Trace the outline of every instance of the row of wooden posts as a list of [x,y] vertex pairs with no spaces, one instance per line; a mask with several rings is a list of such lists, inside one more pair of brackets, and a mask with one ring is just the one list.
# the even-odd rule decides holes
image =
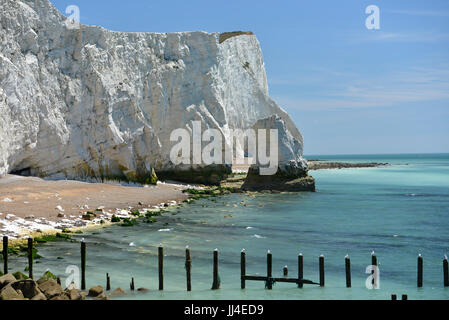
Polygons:
[[[250,275],[246,274],[246,253],[244,248],[241,252],[241,289],[245,289],[246,285],[246,281],[264,281],[266,289],[271,290],[275,282],[296,283],[299,288],[303,288],[304,284],[318,285],[324,288],[325,284],[325,262],[324,255],[319,255],[319,283],[304,279],[303,266],[303,254],[298,254],[298,271],[297,278],[288,278],[288,266],[283,267],[283,277],[273,277],[272,270],[272,253],[268,250],[267,257],[267,272],[266,276]],[[221,282],[219,276],[219,253],[217,248],[213,252],[213,275],[212,290],[216,290],[220,288]],[[158,268],[159,290],[164,290],[164,249],[162,245],[158,246]],[[81,289],[86,290],[86,242],[82,238],[81,245]],[[186,247],[185,254],[185,264],[187,284],[187,292],[192,290],[191,276],[192,260],[189,247]],[[29,278],[33,279],[33,238],[29,237],[27,250]],[[417,264],[417,287],[423,287],[423,257],[419,253]],[[8,236],[3,236],[3,248],[4,274],[8,273]],[[447,255],[443,260],[443,283],[444,287],[449,287],[449,265]],[[345,258],[346,287],[351,288],[351,263],[348,254]],[[373,251],[371,263],[373,266],[377,266],[377,257]],[[110,279],[109,274],[106,274],[107,290],[110,290]],[[133,277],[129,287],[134,291],[134,280]],[[392,299],[396,301],[396,295],[392,295]],[[375,286],[376,277],[373,277],[373,283]],[[401,297],[405,300],[408,296]]]

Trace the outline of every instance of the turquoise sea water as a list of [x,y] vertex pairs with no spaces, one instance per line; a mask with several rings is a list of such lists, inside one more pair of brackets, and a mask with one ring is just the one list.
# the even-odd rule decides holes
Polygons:
[[[136,287],[148,287],[150,292],[130,294],[124,299],[391,299],[391,293],[408,294],[409,299],[449,299],[449,288],[443,288],[443,256],[449,252],[449,154],[421,155],[317,156],[309,156],[310,159],[363,162],[389,162],[389,167],[311,171],[317,182],[317,193],[232,195],[202,200],[168,212],[153,225],[143,223],[131,228],[116,226],[82,235],[87,240],[87,287],[105,283],[105,272],[110,274],[113,287],[128,289],[131,277],[135,277]],[[243,247],[247,251],[247,274],[266,274],[266,250],[273,252],[273,276],[281,276],[283,266],[288,265],[291,276],[297,274],[297,255],[301,252],[304,256],[304,278],[318,282],[318,256],[325,254],[326,284],[324,288],[308,285],[299,290],[295,284],[276,283],[271,291],[264,289],[264,283],[247,281],[247,290],[240,290],[240,252]],[[42,245],[38,251],[43,257],[35,267],[35,274],[41,274],[48,268],[64,280],[66,267],[71,264],[79,265],[79,243],[59,242]],[[373,249],[378,257],[380,272],[380,290],[367,290],[365,269],[370,263]],[[160,242],[165,246],[165,291],[157,292],[157,248]],[[211,291],[212,277],[212,255],[215,248],[220,249],[220,266],[221,290]],[[186,244],[190,246],[192,254],[192,292],[186,293],[184,258]],[[419,252],[424,256],[424,288],[416,289],[416,265]],[[352,265],[352,289],[345,288],[344,256],[350,254]],[[25,258],[14,258],[10,263],[13,269],[23,269],[26,265]]]

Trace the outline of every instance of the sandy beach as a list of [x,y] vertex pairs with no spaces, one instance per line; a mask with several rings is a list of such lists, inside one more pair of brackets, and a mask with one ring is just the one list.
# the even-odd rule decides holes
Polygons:
[[[89,224],[98,224],[102,221],[108,221],[113,215],[122,216],[128,215],[130,209],[137,209],[142,210],[158,208],[165,205],[176,205],[189,197],[181,192],[187,186],[181,185],[160,183],[156,186],[126,186],[118,184],[100,183],[91,183],[68,180],[50,181],[35,177],[27,177],[12,175],[6,175],[0,179],[0,234],[7,235],[12,238],[24,236],[37,230],[44,231],[61,230],[66,228],[87,226]],[[83,214],[93,211],[96,215],[95,219],[89,220],[83,219]]]

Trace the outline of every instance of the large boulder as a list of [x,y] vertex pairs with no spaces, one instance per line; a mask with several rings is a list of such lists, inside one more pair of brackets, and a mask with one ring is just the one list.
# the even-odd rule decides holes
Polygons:
[[46,296],[41,292],[40,293],[33,297],[31,300],[38,300],[40,301],[47,300]]
[[26,280],[21,280],[14,282],[10,284],[16,291],[20,290],[25,298],[31,299],[40,294],[41,294],[41,292],[38,287],[37,283],[30,279]]
[[53,298],[57,296],[60,296],[63,292],[61,285],[58,284],[56,280],[52,279],[50,279],[38,285],[39,290],[49,299]]
[[69,296],[65,293],[61,293],[60,295],[53,296],[53,297],[48,300],[70,300]]
[[83,299],[80,293],[77,289],[67,289],[66,288],[65,293],[71,301],[72,300],[83,300]]
[[10,283],[14,282],[16,281],[16,277],[15,279],[14,275],[8,273],[0,277],[0,290]]
[[37,281],[38,284],[41,284],[48,281],[48,280],[52,279],[56,281],[57,279],[57,278],[54,274],[49,271],[46,271]]
[[13,275],[16,279],[17,280],[25,280],[29,278],[29,277],[22,273],[23,272],[18,271],[13,274]]
[[[269,155],[268,158],[275,162],[268,165],[260,162],[260,158],[255,154],[253,158],[257,159],[256,163],[252,165],[249,169],[247,177],[242,187],[242,190],[253,191],[269,190],[282,191],[315,191],[315,181],[312,177],[308,175],[308,165],[306,160],[302,158],[303,152],[303,146],[301,138],[296,135],[289,130],[284,120],[276,115],[274,115],[257,121],[253,128],[256,132],[261,129],[266,129],[266,134],[265,141],[260,141],[258,135],[256,144],[257,155],[259,154],[260,143],[266,142],[265,148]],[[271,141],[270,129],[277,130],[277,140]],[[275,154],[271,154],[274,150]]]
[[126,293],[123,289],[119,287],[120,288],[117,288],[110,293],[110,296],[113,297],[117,297],[124,296]]
[[97,297],[101,296],[104,292],[104,290],[102,286],[98,285],[90,288],[88,294],[89,297]]
[[17,291],[13,288],[11,283],[7,285],[0,291],[0,300],[22,300],[25,298],[20,290]]

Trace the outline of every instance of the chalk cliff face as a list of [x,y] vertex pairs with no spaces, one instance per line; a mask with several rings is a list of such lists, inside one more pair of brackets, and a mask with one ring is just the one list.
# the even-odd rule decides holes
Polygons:
[[226,137],[230,128],[250,128],[259,120],[275,114],[281,118],[295,143],[299,158],[302,154],[302,136],[288,115],[269,96],[263,58],[258,41],[254,35],[244,34],[226,38],[217,33],[193,32],[163,34],[153,33],[126,33],[110,31],[96,26],[81,26],[77,29],[69,29],[66,24],[67,19],[54,8],[48,0],[0,0],[0,175],[10,172],[19,172],[43,176],[80,179],[89,178],[116,178],[149,183],[152,172],[177,171],[169,158],[170,150],[174,142],[170,142],[170,133],[177,128],[191,129],[193,121],[201,121],[203,128],[216,128]]

